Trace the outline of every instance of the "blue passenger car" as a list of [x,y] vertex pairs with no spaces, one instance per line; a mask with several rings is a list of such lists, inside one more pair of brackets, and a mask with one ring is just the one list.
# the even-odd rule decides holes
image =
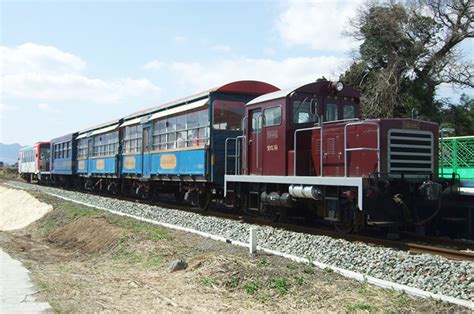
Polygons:
[[50,170],[53,180],[67,182],[71,183],[72,177],[76,172],[76,139],[77,133],[73,133],[64,136],[53,139],[50,142]]
[[122,176],[131,178],[139,177],[143,180],[164,181],[191,183],[203,182],[222,185],[224,173],[224,147],[226,138],[241,135],[241,128],[246,102],[262,94],[274,91],[279,89],[269,84],[255,81],[239,81],[215,88],[210,90],[125,117],[121,126],[122,140],[122,150],[120,163]]
[[116,178],[119,174],[119,170],[118,166],[120,141],[118,127],[121,120],[116,120],[102,125],[79,132],[77,139],[77,173],[83,177],[105,177]]

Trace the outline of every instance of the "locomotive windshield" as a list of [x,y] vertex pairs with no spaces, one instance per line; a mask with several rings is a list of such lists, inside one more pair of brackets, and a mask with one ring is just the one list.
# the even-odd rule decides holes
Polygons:
[[296,100],[292,102],[293,123],[296,124],[313,123],[317,121],[317,116],[313,113],[318,111],[316,109],[314,106],[317,106],[317,101],[314,99],[305,98],[304,100]]

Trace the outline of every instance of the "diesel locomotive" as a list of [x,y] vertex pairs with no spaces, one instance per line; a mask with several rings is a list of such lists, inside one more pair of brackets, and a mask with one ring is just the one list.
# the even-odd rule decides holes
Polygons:
[[360,119],[360,93],[354,89],[339,82],[320,81],[315,82],[287,90],[276,91],[256,98],[246,104],[243,135],[227,140],[226,169],[224,193],[228,204],[242,208],[246,212],[258,213],[277,219],[296,214],[323,220],[344,231],[357,230],[369,225],[397,228],[401,226],[412,228],[423,227],[436,218],[440,210],[442,193],[448,193],[449,182],[437,178],[438,160],[438,124],[412,119]]
[[[437,178],[438,160],[438,124],[412,119],[360,119],[360,93],[340,82],[318,81],[283,91],[268,83],[257,81],[237,81],[175,101],[131,114],[122,118],[53,139],[46,145],[50,147],[49,170],[36,177],[41,181],[49,180],[55,185],[158,200],[164,193],[173,195],[176,200],[186,200],[201,209],[207,209],[213,200],[217,201],[247,213],[252,213],[275,219],[296,215],[327,222],[344,231],[358,230],[368,225],[391,226],[410,228],[422,227],[433,221],[439,214],[443,194],[449,192],[450,180]],[[27,176],[20,163],[20,174]]]

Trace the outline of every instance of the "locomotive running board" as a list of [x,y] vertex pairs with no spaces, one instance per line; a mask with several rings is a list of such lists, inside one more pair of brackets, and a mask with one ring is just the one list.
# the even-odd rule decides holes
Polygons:
[[224,180],[224,198],[227,193],[227,182],[237,182],[260,183],[290,184],[313,185],[343,186],[354,187],[358,188],[358,205],[359,211],[363,209],[363,177],[343,177],[299,176],[281,176],[237,175],[225,175]]

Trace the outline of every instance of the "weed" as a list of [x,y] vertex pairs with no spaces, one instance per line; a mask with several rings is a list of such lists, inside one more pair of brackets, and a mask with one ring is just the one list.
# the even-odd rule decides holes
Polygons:
[[199,283],[204,286],[213,286],[211,285],[215,284],[215,279],[211,277],[209,277],[205,276],[207,277],[202,277],[199,279]]
[[236,276],[232,276],[230,279],[225,282],[225,286],[229,288],[233,289],[237,288],[240,282],[240,278]]
[[377,308],[365,303],[354,303],[356,304],[351,304],[347,306],[347,312],[351,313],[363,311],[365,312],[374,313],[378,311],[378,309]]
[[49,285],[45,282],[39,282],[37,285],[40,290],[49,290]]
[[366,286],[363,287],[359,289],[358,288],[358,293],[364,296],[368,297],[372,296],[376,296],[377,294]]
[[303,270],[304,273],[309,274],[314,274],[315,272],[314,268],[311,266],[306,265]]
[[255,281],[250,281],[245,284],[244,289],[248,294],[254,294],[258,291],[259,287],[258,283],[254,282]]
[[394,298],[394,303],[399,306],[401,307],[405,307],[409,305],[412,301],[410,297],[404,292],[403,292],[399,294]]
[[261,294],[258,298],[258,301],[264,304],[264,303],[268,302],[271,298],[269,294],[265,293]]
[[334,273],[334,272],[331,268],[327,267],[323,269],[325,270],[324,271],[327,273]]
[[270,287],[277,290],[281,296],[287,293],[289,288],[289,285],[287,280],[283,278],[279,278],[277,279],[271,279],[270,282]]
[[299,276],[295,276],[294,278],[297,284],[299,285],[303,285],[304,283],[304,278]]
[[296,264],[288,264],[287,267],[288,269],[293,270],[297,269],[298,267],[298,265]]
[[258,264],[262,266],[266,266],[270,265],[270,261],[266,258],[265,257],[260,259],[259,258]]

